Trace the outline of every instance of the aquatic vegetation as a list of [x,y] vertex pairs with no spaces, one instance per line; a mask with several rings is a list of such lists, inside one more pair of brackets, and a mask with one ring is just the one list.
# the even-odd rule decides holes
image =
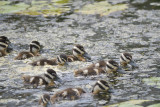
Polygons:
[[107,2],[108,1],[103,1],[101,2],[96,2],[92,4],[85,5],[82,9],[76,11],[76,12],[84,14],[100,14],[102,16],[110,14],[110,13],[126,9],[127,8],[127,4],[120,4],[112,5]]
[[[5,14],[11,13],[23,15],[35,15],[52,16],[59,15],[66,12],[70,10],[70,8],[62,6],[65,4],[66,4],[70,2],[70,0],[51,0],[51,2],[43,1],[33,1],[29,4],[25,3],[21,3],[11,4],[10,2],[6,1],[0,1],[0,13]],[[99,14],[103,16],[103,15],[107,15],[113,12],[114,12],[126,9],[127,7],[127,5],[125,4],[120,4],[112,5],[110,4],[106,1],[101,1],[103,2],[98,2],[91,4],[86,5],[80,9],[78,10],[76,10],[76,12],[84,14]]]
[[153,86],[159,88],[160,88],[160,77],[151,77],[149,78],[144,78],[143,81],[145,83],[148,85]]
[[13,13],[11,14],[27,15],[36,15],[51,16],[59,15],[70,10],[70,8],[64,7],[62,6],[65,4],[69,2],[69,0],[52,0],[51,2],[45,1],[33,1],[29,4],[25,3],[21,3],[11,4],[11,2],[5,1],[7,2],[3,1],[0,1],[0,13],[3,14],[8,14]]
[[105,106],[106,107],[143,107],[143,105],[142,104],[149,101],[150,100],[132,100],[128,101],[116,104]]
[[[14,5],[10,5],[9,2],[2,2],[4,4],[1,5],[0,6],[0,13],[4,13],[2,14],[9,13],[16,13],[20,11],[22,11],[28,8],[30,6],[24,3],[19,3]],[[1,4],[1,1],[0,3]]]
[[154,104],[149,106],[147,107],[160,107],[160,104]]

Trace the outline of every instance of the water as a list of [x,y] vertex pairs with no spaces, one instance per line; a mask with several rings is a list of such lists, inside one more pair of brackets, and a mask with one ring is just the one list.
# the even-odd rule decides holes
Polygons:
[[[60,107],[65,106],[69,107],[73,106],[78,107],[88,107],[101,106],[98,104],[99,98],[96,98],[90,93],[93,85],[97,80],[102,79],[108,80],[115,91],[110,101],[107,105],[135,99],[151,100],[156,101],[160,101],[159,88],[148,85],[142,81],[144,78],[155,77],[159,77],[159,61],[160,53],[159,55],[160,44],[159,40],[160,28],[159,24],[160,22],[160,6],[155,5],[156,2],[160,3],[159,0],[108,0],[111,4],[126,3],[128,4],[129,8],[123,11],[115,12],[107,16],[91,15],[85,15],[72,12],[67,12],[69,13],[58,17],[29,16],[9,14],[0,14],[0,35],[6,35],[10,40],[14,50],[8,55],[0,59],[0,106],[17,107],[15,106],[23,107],[30,106],[34,107],[38,106],[38,101],[41,95],[48,93],[52,95],[59,90],[71,87],[82,87],[87,93],[81,99],[74,101],[68,101],[60,102],[55,106]],[[91,64],[91,62],[77,62],[69,63],[69,66],[61,67],[57,66],[31,67],[28,63],[41,58],[52,58],[61,53],[71,54],[71,51],[74,44],[80,44],[84,46],[86,51],[91,55],[94,62],[100,59],[113,59],[119,62],[120,53],[124,52],[128,52],[132,54],[134,59],[140,68],[128,72],[132,72],[132,73],[114,78],[109,78],[104,75],[84,78],[82,77],[75,78],[73,74],[74,70]],[[22,74],[35,75],[42,75],[47,68],[52,68],[56,70],[59,76],[63,79],[64,83],[57,88],[49,89],[45,89],[44,87],[36,89],[28,88],[24,87],[21,78]],[[38,40],[44,47],[41,56],[22,61],[15,61],[14,58],[20,51],[28,49],[28,44],[33,40]],[[83,5],[92,3],[98,1],[103,1],[101,0],[91,0],[85,1],[73,0],[67,5],[73,9],[80,9]]]

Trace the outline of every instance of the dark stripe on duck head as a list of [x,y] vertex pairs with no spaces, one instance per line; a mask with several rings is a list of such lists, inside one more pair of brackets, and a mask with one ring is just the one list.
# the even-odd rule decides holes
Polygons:
[[118,63],[113,60],[109,60],[108,62],[112,65],[116,67],[118,67]]
[[45,77],[46,77],[50,79],[52,79],[49,75],[45,74],[44,73]]
[[75,49],[72,50],[74,51],[78,54],[80,54],[82,53]]
[[104,90],[106,89],[102,86],[100,86],[102,85],[97,82],[95,86],[97,85],[103,90]]
[[5,45],[1,44],[0,43],[0,47],[7,48]]
[[120,58],[124,61],[126,62],[122,56]]
[[107,63],[106,65],[109,69],[113,69],[114,68],[110,67]]
[[108,83],[106,81],[102,80],[100,80],[101,83],[107,87],[109,87]]
[[129,60],[133,59],[132,58],[131,54],[127,53],[123,53],[124,56]]

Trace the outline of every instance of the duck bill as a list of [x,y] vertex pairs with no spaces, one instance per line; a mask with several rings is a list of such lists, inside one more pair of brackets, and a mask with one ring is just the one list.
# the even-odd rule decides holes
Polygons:
[[91,60],[91,57],[86,51],[83,55],[84,58],[88,60]]
[[129,64],[134,68],[138,68],[138,65],[134,62],[136,61],[131,60],[131,62]]
[[46,104],[47,105],[43,107],[52,107],[52,103],[50,101]]
[[55,80],[58,81],[60,83],[62,83],[62,79],[60,79],[59,77]]
[[114,89],[111,88],[107,91],[110,93],[114,93]]
[[13,49],[12,45],[10,43],[7,48],[7,52],[11,52]]
[[54,75],[55,77],[54,81],[57,81],[61,83],[62,81],[63,80],[56,75]]
[[69,65],[68,62],[65,62],[64,66],[65,65]]
[[10,43],[9,39],[6,40],[7,44],[10,44],[11,42]]
[[127,72],[125,71],[124,71],[120,66],[117,70],[118,73],[125,74]]

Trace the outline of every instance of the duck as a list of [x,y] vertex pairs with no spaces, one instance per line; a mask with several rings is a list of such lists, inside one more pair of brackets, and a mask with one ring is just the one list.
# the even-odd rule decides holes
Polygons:
[[53,96],[51,96],[47,94],[45,94],[40,98],[39,103],[40,105],[45,106],[50,102],[52,104],[53,104],[58,101],[63,100],[75,100],[80,98],[83,93],[87,93],[81,88],[77,87],[78,88],[68,88],[61,91],[56,92]]
[[3,40],[4,40],[7,45],[6,52],[9,53],[14,49],[11,47],[11,43],[9,39],[5,36],[0,36],[0,41]]
[[37,88],[39,86],[43,86],[44,85],[46,87],[50,87],[55,86],[55,82],[53,81],[59,80],[60,80],[60,79],[57,74],[56,71],[55,71],[52,69],[47,69],[46,73],[42,76],[36,76],[24,75],[22,76],[22,80],[23,80],[25,84],[31,85],[34,87],[32,88]]
[[103,105],[109,103],[109,102],[111,98],[111,93],[114,93],[114,90],[110,87],[108,82],[104,80],[98,80],[94,85],[92,89],[92,93],[94,98],[98,99],[99,101],[102,100],[103,100],[103,104],[101,103],[98,104]]
[[99,94],[102,92],[112,93],[113,91],[113,90],[109,85],[107,81],[103,80],[98,80],[94,85],[92,91],[92,92],[94,95]]
[[[34,87],[32,88],[37,88],[39,86],[45,85],[47,87],[49,84],[45,79],[40,76],[35,76],[23,75],[22,78],[25,84],[30,84]],[[53,84],[55,84],[54,82]]]
[[69,62],[80,61],[84,61],[91,60],[91,56],[87,53],[82,45],[78,44],[74,45],[74,46],[72,50],[72,55],[67,55],[67,61]]
[[126,68],[128,64],[131,65],[132,68],[138,68],[138,66],[134,60],[132,59],[132,55],[129,53],[125,52],[121,54],[120,59],[120,65],[125,68],[125,66]]
[[51,69],[47,69],[43,76],[44,79],[49,83],[53,81],[55,81],[62,82],[62,81],[58,75],[57,74],[55,70]]
[[19,53],[18,56],[15,57],[15,60],[21,60],[29,58],[36,56],[37,56],[41,55],[39,54],[40,48],[40,43],[37,41],[32,41],[30,44],[30,51],[24,51]]
[[7,44],[9,45],[11,43],[7,37],[5,36],[0,36],[0,40],[2,40],[3,39],[6,43]]
[[104,60],[99,61],[96,63],[94,63],[90,65],[87,67],[80,69],[74,71],[74,75],[75,77],[80,76],[85,76],[98,75],[104,73],[123,73],[121,74],[125,73],[125,72],[117,62],[111,59],[111,60],[106,61]]
[[68,64],[67,61],[67,56],[65,54],[61,54],[56,57],[57,58],[51,59],[41,59],[37,61],[35,61],[31,63],[29,63],[33,66],[38,66],[51,65],[61,65],[62,66],[66,64],[67,65]]
[[0,39],[0,57],[5,56],[7,54],[7,50],[8,44],[6,40],[4,39]]

